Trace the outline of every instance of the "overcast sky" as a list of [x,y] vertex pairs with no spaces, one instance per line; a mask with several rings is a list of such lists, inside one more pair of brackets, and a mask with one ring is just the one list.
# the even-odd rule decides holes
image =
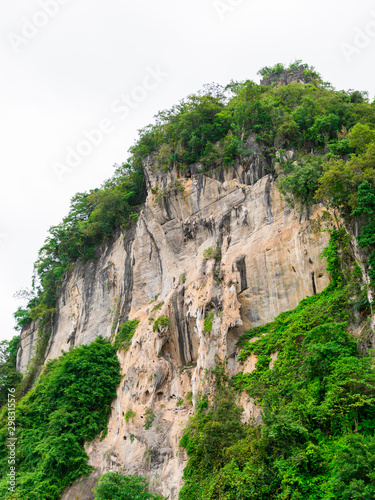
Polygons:
[[51,225],[57,224],[68,211],[70,199],[75,193],[97,187],[113,173],[113,164],[124,161],[139,129],[152,121],[153,115],[210,82],[225,84],[231,80],[258,79],[257,72],[261,67],[279,62],[290,63],[299,58],[313,66],[338,89],[368,90],[373,98],[375,91],[374,66],[375,42],[375,6],[373,1],[314,0],[184,0],[14,0],[0,4],[1,39],[0,124],[1,131],[0,164],[1,169],[0,228],[0,340],[13,337],[13,312],[22,303],[13,298],[15,291],[30,287],[33,263]]

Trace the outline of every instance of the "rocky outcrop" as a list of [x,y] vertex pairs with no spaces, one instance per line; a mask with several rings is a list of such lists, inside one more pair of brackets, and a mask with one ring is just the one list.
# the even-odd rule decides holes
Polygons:
[[296,67],[273,72],[269,74],[260,81],[261,85],[266,85],[266,86],[274,84],[283,85],[287,85],[291,83],[299,83],[303,84],[310,83],[312,79],[311,72],[306,72],[307,66],[302,64]]
[[[191,396],[201,391],[210,394],[210,369],[214,368],[217,358],[227,358],[231,375],[243,368],[237,361],[237,339],[248,328],[266,323],[282,312],[296,307],[301,299],[323,290],[329,282],[321,255],[329,234],[313,232],[312,224],[321,207],[315,207],[309,219],[289,206],[279,191],[266,163],[252,143],[253,154],[246,163],[204,174],[198,165],[193,166],[180,178],[177,172],[153,171],[152,157],[145,166],[149,195],[136,225],[115,237],[111,243],[99,246],[97,261],[84,264],[79,263],[69,272],[60,293],[52,332],[45,359],[55,358],[70,347],[90,343],[98,334],[110,339],[125,321],[136,318],[140,320],[129,351],[119,354],[123,376],[113,406],[107,435],[103,441],[96,439],[85,447],[95,471],[90,477],[68,489],[62,500],[93,499],[92,488],[98,476],[106,471],[117,470],[148,476],[154,489],[172,500],[178,497],[186,456],[178,445],[184,425],[193,411]],[[23,371],[30,359],[36,336],[35,328],[23,331],[17,366]],[[260,418],[260,410],[243,394],[244,419]],[[169,318],[169,326],[154,331],[153,322],[162,315]],[[212,318],[211,332],[204,331],[204,320],[210,314]],[[151,414],[152,426],[146,430],[143,423]],[[134,419],[124,419],[128,409],[135,413]],[[249,363],[244,369],[250,371],[255,367]]]

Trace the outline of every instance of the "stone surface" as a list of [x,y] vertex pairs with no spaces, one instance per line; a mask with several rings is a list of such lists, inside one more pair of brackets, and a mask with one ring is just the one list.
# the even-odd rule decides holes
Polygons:
[[[217,359],[227,357],[230,374],[254,369],[255,360],[251,359],[243,368],[237,361],[237,340],[246,329],[266,323],[282,312],[296,307],[300,300],[324,289],[329,282],[321,254],[328,241],[328,233],[315,233],[311,226],[321,207],[315,207],[309,219],[287,205],[256,146],[252,143],[254,154],[245,165],[236,164],[233,168],[199,175],[199,165],[193,166],[176,185],[177,172],[153,172],[152,157],[146,167],[149,196],[136,225],[99,248],[96,262],[76,265],[67,275],[58,300],[52,335],[47,350],[47,359],[58,357],[62,350],[92,341],[99,335],[109,338],[116,333],[120,324],[137,317],[140,321],[128,353],[119,353],[123,376],[113,406],[107,435],[103,441],[97,439],[85,446],[94,470],[91,477],[76,484],[64,493],[63,500],[93,500],[92,488],[101,473],[116,470],[148,476],[154,490],[174,500],[178,498],[186,456],[178,445],[186,421],[193,412],[188,393],[201,391],[210,394],[212,380],[209,370],[214,367]],[[24,371],[31,355],[36,336],[35,327],[23,332],[17,366]],[[260,409],[243,394],[244,420],[260,420]],[[153,321],[160,315],[168,316],[171,326],[163,332],[153,331]],[[149,431],[144,429],[145,408],[153,408],[155,419]],[[210,247],[221,251],[221,259],[204,259],[205,251]],[[204,318],[214,311],[212,332],[204,332]],[[126,422],[124,417],[129,408],[136,413],[134,422]]]
[[305,76],[304,71],[306,66],[301,64],[301,65],[295,68],[287,69],[278,73],[274,73],[269,75],[261,80],[261,85],[271,85],[275,83],[279,85],[286,85],[290,83],[295,82],[303,84],[309,83],[311,80],[311,76]]

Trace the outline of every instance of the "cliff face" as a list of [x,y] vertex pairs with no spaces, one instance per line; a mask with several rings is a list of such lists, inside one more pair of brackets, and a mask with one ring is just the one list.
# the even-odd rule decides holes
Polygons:
[[[107,435],[103,441],[97,439],[85,447],[95,470],[91,477],[69,488],[62,500],[93,499],[92,488],[97,477],[107,471],[120,469],[148,477],[155,490],[173,500],[178,498],[187,456],[177,447],[183,428],[193,410],[186,393],[210,392],[209,370],[214,367],[217,357],[227,357],[231,375],[242,369],[237,360],[236,342],[241,334],[250,327],[264,324],[282,312],[296,307],[301,299],[325,288],[329,281],[320,255],[328,242],[329,234],[312,231],[312,222],[320,209],[316,207],[308,219],[289,207],[277,188],[264,160],[255,154],[246,167],[236,163],[233,168],[215,173],[201,174],[193,167],[184,178],[177,178],[177,172],[153,172],[151,158],[145,167],[149,196],[135,226],[98,249],[98,258],[94,263],[78,264],[70,271],[61,290],[46,359],[55,358],[70,347],[91,342],[99,334],[109,339],[126,320],[138,318],[140,322],[127,353],[119,353],[123,376],[114,402]],[[35,347],[37,325],[33,325],[22,333],[18,362],[19,369],[24,372]],[[259,417],[260,411],[246,396],[242,397],[246,419]],[[154,333],[152,320],[162,315],[169,317],[170,326]],[[144,429],[146,407],[152,407],[155,418],[149,430]],[[214,312],[211,332],[204,332],[204,318]],[[206,259],[208,247],[222,250],[216,259]],[[128,410],[135,412],[134,421],[125,422],[125,415]],[[256,361],[251,359],[243,369],[250,371]]]
[[302,83],[300,84],[310,83],[311,79],[311,75],[305,71],[307,69],[305,65],[300,65],[294,68],[284,69],[277,72],[272,72],[260,81],[261,85],[269,86],[274,84],[281,85],[287,85],[291,83]]

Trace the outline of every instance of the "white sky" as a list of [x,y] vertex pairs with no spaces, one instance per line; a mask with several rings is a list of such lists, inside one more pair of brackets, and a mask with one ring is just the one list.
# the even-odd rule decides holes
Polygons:
[[[137,135],[137,130],[151,122],[153,115],[210,82],[225,84],[231,80],[258,79],[256,73],[262,66],[302,59],[313,66],[338,89],[369,90],[372,97],[375,93],[374,65],[375,43],[375,6],[373,1],[324,0],[241,0],[137,0],[13,0],[0,5],[0,53],[1,61],[0,100],[0,340],[13,337],[13,312],[22,303],[12,297],[16,291],[30,286],[33,263],[51,225],[57,224],[68,211],[70,199],[76,192],[97,187],[113,173],[113,164],[122,162]],[[66,163],[67,148],[77,149],[85,131],[96,130],[103,119],[110,121],[110,131],[75,168],[58,178],[54,169],[54,162]],[[132,92],[136,100],[126,117],[124,104],[120,109],[120,100]],[[145,78],[150,69],[159,73],[158,82]],[[342,43],[351,44],[344,55]],[[42,4],[50,14],[43,14]],[[147,90],[138,88],[146,83]]]

